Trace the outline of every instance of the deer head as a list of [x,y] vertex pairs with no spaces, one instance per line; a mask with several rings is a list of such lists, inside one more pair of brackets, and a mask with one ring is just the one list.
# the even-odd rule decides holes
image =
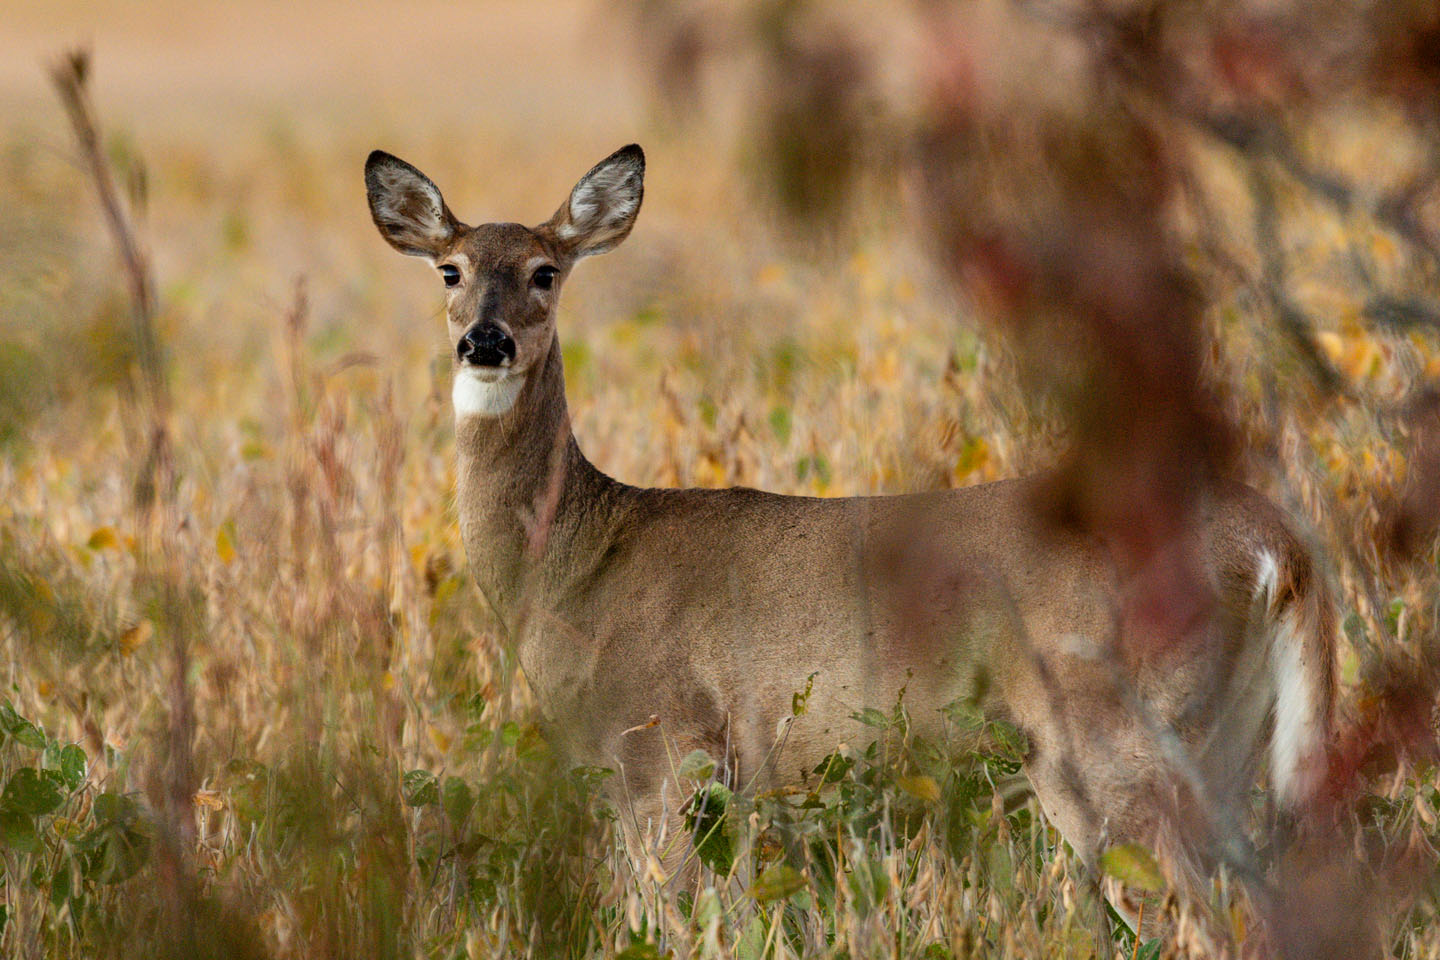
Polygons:
[[453,215],[435,184],[415,167],[387,153],[374,150],[367,160],[365,175],[371,215],[382,236],[401,253],[427,259],[440,273],[445,285],[448,326],[455,368],[453,395],[457,417],[502,415],[513,406],[531,369],[545,358],[554,340],[558,295],[571,269],[580,258],[615,248],[632,230],[643,196],[644,155],[639,145],[627,145],[594,166],[577,184],[550,219],[532,228],[515,223],[488,223],[470,228]]

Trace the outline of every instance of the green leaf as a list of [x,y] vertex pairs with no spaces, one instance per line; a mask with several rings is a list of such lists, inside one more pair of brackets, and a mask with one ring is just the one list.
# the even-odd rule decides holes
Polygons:
[[427,771],[416,769],[405,773],[402,778],[402,794],[406,804],[413,807],[421,807],[437,803],[439,799],[438,785],[435,776]]
[[955,724],[961,733],[972,733],[980,731],[985,725],[986,721],[983,713],[973,698],[965,697],[954,700],[939,709]]
[[7,808],[0,808],[0,842],[7,848],[23,853],[35,853],[40,851],[40,844],[33,817],[18,811]]
[[776,406],[771,409],[768,419],[770,427],[781,444],[787,443],[791,434],[792,426],[792,417],[789,408],[781,406]]
[[0,730],[10,739],[30,748],[39,750],[44,749],[46,742],[44,735],[38,727],[18,714],[8,702],[0,702]]
[[831,471],[827,460],[823,455],[817,454],[812,457],[812,464],[816,474],[822,484],[828,485],[831,481]]
[[40,771],[26,767],[16,771],[6,785],[0,803],[6,809],[33,816],[45,815],[55,810],[63,801],[63,797],[50,779],[41,776]]
[[571,779],[577,786],[581,786],[591,790],[614,775],[614,771],[609,768],[590,765],[577,765],[570,770],[569,775]]
[[82,748],[75,744],[69,744],[60,751],[59,765],[61,775],[67,787],[71,790],[78,789],[84,781],[87,768],[87,757]]
[[990,844],[987,860],[988,879],[993,888],[1003,896],[1010,896],[1014,890],[1014,860],[1007,845],[1001,842]]
[[92,804],[92,817],[96,825],[75,843],[76,849],[83,854],[82,871],[85,876],[103,884],[117,883],[134,875],[148,859],[150,838],[143,829],[138,804],[130,797],[107,791],[96,796]]
[[867,726],[881,728],[889,726],[891,720],[888,715],[874,708],[866,707],[860,711],[851,714],[851,718]]
[[138,816],[138,807],[131,798],[111,792],[106,792],[95,796],[92,806],[92,816],[98,824],[112,824],[127,827],[134,823]]
[[128,798],[111,795],[118,803],[111,804],[109,812],[114,817],[99,824],[76,843],[76,848],[84,854],[83,871],[85,876],[103,884],[118,883],[134,875],[148,860],[150,837],[138,828],[136,806]]
[[767,939],[767,929],[764,920],[761,916],[754,916],[750,921],[736,943],[734,956],[739,960],[763,960]]
[[708,781],[713,777],[716,767],[716,761],[704,750],[697,749],[690,752],[682,761],[677,772],[680,778],[696,782]]
[[52,906],[58,909],[64,902],[70,898],[72,890],[72,876],[70,860],[66,857],[62,859],[51,880],[50,898]]
[[808,709],[808,703],[813,691],[813,681],[818,673],[812,672],[807,678],[805,687],[803,691],[797,691],[792,694],[792,716],[797,717],[804,715]]
[[636,943],[629,946],[615,955],[615,960],[661,960],[661,955],[655,945],[650,943]]
[[530,724],[522,729],[515,745],[516,755],[519,759],[531,762],[543,761],[550,756],[550,746],[541,733],[537,725]]
[[823,783],[835,783],[841,781],[853,767],[854,761],[837,752],[831,754],[817,765],[812,772],[821,775]]
[[691,918],[696,928],[703,929],[709,924],[722,922],[725,913],[714,887],[708,887],[701,892],[692,909]]
[[1020,771],[1022,767],[1021,761],[1010,759],[1000,754],[987,753],[982,755],[982,759],[986,767],[995,775],[1001,777],[1012,776]]
[[1385,621],[1387,626],[1392,633],[1398,632],[1400,619],[1405,610],[1406,606],[1405,601],[1400,597],[1392,599],[1385,614]]
[[478,753],[487,749],[495,737],[493,728],[478,723],[468,725],[462,740],[462,746],[467,752]]
[[806,879],[789,864],[780,863],[767,868],[754,882],[747,893],[758,902],[763,904],[786,898],[807,887]]
[[1154,893],[1164,892],[1165,886],[1164,878],[1151,851],[1142,845],[1133,842],[1110,847],[1101,855],[1100,866],[1104,873],[1137,890]]
[[1024,760],[1029,751],[1028,741],[1024,733],[1014,726],[1006,722],[997,720],[991,723],[991,733],[1000,754],[1007,759],[1019,762]]
[[853,896],[858,903],[874,906],[882,902],[889,890],[889,881],[884,867],[879,861],[867,859],[852,861],[850,872],[847,877],[847,883]]
[[734,849],[731,836],[726,829],[726,816],[733,793],[722,784],[713,782],[699,788],[681,809],[687,829],[691,834],[697,856],[702,863],[718,874],[728,876],[734,864]]
[[441,803],[450,822],[456,824],[462,823],[467,817],[475,801],[474,795],[465,781],[458,777],[446,777],[441,793]]
[[1136,954],[1137,960],[1159,960],[1161,953],[1162,942],[1161,938],[1155,938],[1148,941],[1144,942]]

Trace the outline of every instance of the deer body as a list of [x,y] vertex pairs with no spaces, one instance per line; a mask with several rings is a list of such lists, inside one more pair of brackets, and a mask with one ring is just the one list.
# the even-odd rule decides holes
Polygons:
[[[1170,798],[1185,782],[1226,795],[1247,787],[1268,738],[1273,777],[1288,801],[1299,803],[1327,734],[1333,694],[1333,618],[1303,551],[1269,502],[1239,485],[1215,494],[1182,548],[1195,552],[1217,614],[1182,636],[1132,644],[1125,577],[1102,542],[1053,529],[1036,518],[1034,480],[1009,481],[936,494],[828,499],[783,496],[752,490],[639,489],[608,478],[585,459],[571,433],[555,322],[555,292],[576,258],[612,247],[627,235],[639,206],[643,158],[633,146],[596,165],[552,219],[535,228],[499,223],[468,229],[453,219],[435,187],[412,167],[378,152],[366,166],[372,213],[383,235],[402,251],[429,257],[447,277],[452,340],[457,344],[455,395],[461,532],[476,582],[510,629],[556,744],[573,760],[616,768],[631,831],[672,819],[683,798],[673,778],[674,750],[703,749],[724,760],[734,785],[764,787],[799,782],[842,741],[864,746],[854,713],[867,706],[887,711],[901,694],[914,727],[935,737],[943,731],[942,705],[978,695],[986,712],[1009,719],[1029,735],[1026,770],[1048,815],[1087,862],[1109,841],[1152,842]],[[793,696],[810,686],[806,710],[794,716]]]

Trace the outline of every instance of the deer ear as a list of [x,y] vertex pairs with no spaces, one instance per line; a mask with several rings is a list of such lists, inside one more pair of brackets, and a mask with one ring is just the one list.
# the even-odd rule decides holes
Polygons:
[[375,224],[383,237],[399,251],[408,255],[437,258],[453,238],[460,224],[450,212],[435,184],[413,166],[385,152],[376,150],[369,155],[365,169],[365,179],[370,210]]
[[557,238],[575,258],[608,251],[619,244],[631,231],[642,203],[645,162],[643,151],[637,144],[629,144],[596,164],[574,187],[568,199],[548,222]]

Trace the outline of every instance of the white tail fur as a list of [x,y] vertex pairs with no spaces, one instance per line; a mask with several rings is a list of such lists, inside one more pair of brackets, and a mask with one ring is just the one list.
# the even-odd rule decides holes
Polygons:
[[1323,757],[1330,724],[1330,663],[1321,653],[1329,642],[1330,616],[1319,588],[1308,575],[1301,575],[1288,564],[1284,570],[1274,554],[1265,549],[1259,553],[1256,592],[1265,613],[1270,642],[1268,660],[1274,703],[1270,751],[1271,783],[1285,806],[1295,810],[1311,798],[1323,772]]

